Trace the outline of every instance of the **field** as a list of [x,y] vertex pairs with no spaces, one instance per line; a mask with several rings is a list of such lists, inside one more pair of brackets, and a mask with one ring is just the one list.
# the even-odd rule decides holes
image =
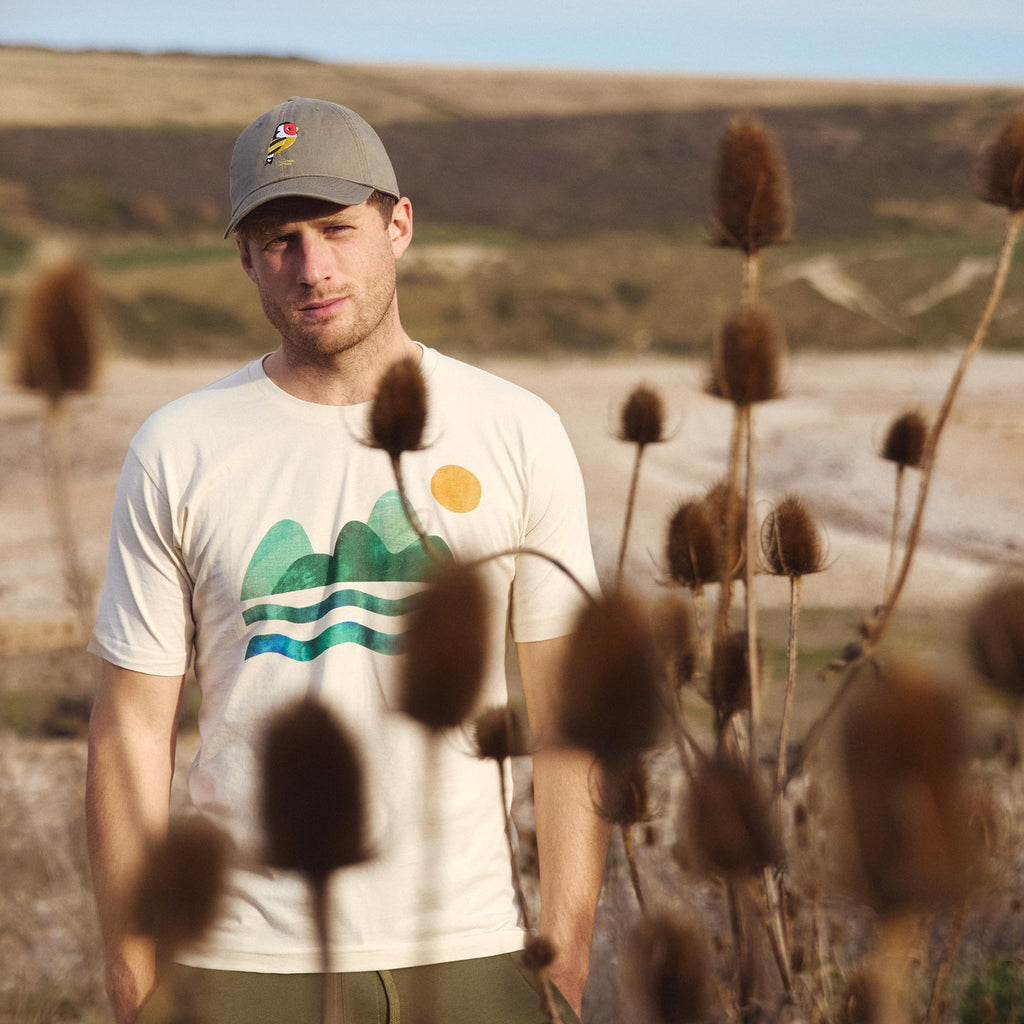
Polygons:
[[[577,450],[586,480],[595,554],[605,583],[613,574],[633,453],[614,437],[619,406],[635,383],[652,383],[664,395],[671,436],[646,454],[626,577],[646,594],[663,593],[665,522],[675,507],[723,474],[728,450],[730,409],[705,393],[711,338],[736,301],[736,255],[707,246],[707,203],[717,136],[732,114],[755,107],[780,140],[789,162],[797,213],[795,240],[765,255],[762,289],[783,322],[790,346],[782,398],[757,408],[759,512],[790,491],[800,492],[825,527],[829,569],[806,580],[799,704],[793,731],[798,739],[836,686],[818,679],[882,596],[894,469],[876,455],[890,419],[910,407],[932,416],[984,301],[1001,235],[1001,215],[974,198],[977,150],[1024,93],[934,85],[900,86],[332,66],[303,61],[95,53],[63,54],[0,47],[0,97],[20,140],[0,158],[0,325],[10,326],[33,242],[58,231],[80,245],[93,263],[107,318],[109,353],[98,389],[66,403],[73,519],[89,584],[100,585],[114,485],[127,442],[149,411],[275,346],[230,243],[222,240],[224,167],[237,126],[287,94],[321,94],[349,103],[379,123],[417,210],[418,239],[400,266],[403,321],[422,342],[468,358],[538,393],[559,410]],[[65,598],[42,467],[41,401],[5,382],[0,395],[0,797],[0,1022],[106,1021],[80,814],[86,718],[97,667],[81,653],[81,631]],[[918,559],[888,647],[937,667],[972,694],[972,746],[982,775],[996,775],[1011,726],[1006,708],[974,690],[964,648],[964,613],[999,571],[1024,571],[1024,525],[1018,468],[1024,460],[1024,272],[1017,261],[983,355],[972,365],[942,445]],[[627,1024],[615,1008],[614,977],[622,929],[633,916],[616,847],[601,912],[587,1024]],[[973,918],[955,984],[984,969],[987,954],[1024,949],[1024,916],[1000,905]],[[787,584],[763,576],[756,582],[769,655],[766,733],[777,727],[784,671]],[[669,810],[644,858],[658,899],[720,911],[706,887],[683,889],[668,866],[674,827]],[[1024,867],[1014,849],[1003,902],[1019,901]],[[1019,767],[1000,790],[1013,818],[1021,809]],[[854,956],[867,926],[853,914],[845,948]],[[178,769],[186,769],[196,739],[187,716]],[[518,809],[528,833],[530,808],[521,793]]]

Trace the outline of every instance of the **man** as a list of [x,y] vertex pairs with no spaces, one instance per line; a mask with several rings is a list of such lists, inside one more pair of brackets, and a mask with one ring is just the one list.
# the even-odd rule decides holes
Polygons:
[[[424,449],[402,457],[408,495],[435,548],[462,560],[525,546],[554,554],[590,585],[594,580],[580,473],[557,415],[532,394],[416,344],[400,326],[395,266],[412,238],[412,213],[377,134],[354,112],[324,101],[293,98],[254,121],[237,140],[230,170],[232,218],[241,261],[282,341],[276,351],[152,416],[131,442],[115,501],[108,570],[91,649],[105,660],[91,725],[87,813],[94,882],[107,959],[107,987],[118,1023],[147,1020],[145,1003],[155,984],[152,946],[131,930],[127,907],[148,846],[166,831],[178,701],[184,672],[192,664],[201,690],[200,748],[188,778],[194,807],[228,831],[238,852],[224,911],[203,944],[179,954],[178,974],[196,993],[206,1023],[315,1020],[319,1010],[318,952],[300,879],[262,865],[256,811],[261,731],[270,713],[312,692],[330,705],[360,741],[368,782],[374,858],[332,878],[332,1001],[349,1024],[423,1014],[422,992],[432,993],[435,1021],[511,1024],[545,1019],[515,951],[520,949],[494,766],[475,761],[464,735],[446,736],[433,763],[421,727],[394,711],[403,612],[424,582],[418,541],[404,516],[387,457],[364,444],[368,408],[384,369],[403,357],[418,360],[428,389],[430,413]],[[579,1013],[607,833],[590,806],[586,757],[551,747],[534,755],[534,781],[541,882],[541,929],[558,947],[550,978]],[[503,640],[511,624],[533,731],[541,737],[551,732],[555,682],[581,595],[544,559],[510,555],[487,564],[492,645],[484,703],[505,702]]]

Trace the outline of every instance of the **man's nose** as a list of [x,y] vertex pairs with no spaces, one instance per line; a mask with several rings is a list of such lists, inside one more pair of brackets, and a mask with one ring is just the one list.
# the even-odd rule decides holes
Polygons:
[[321,282],[330,278],[331,270],[329,247],[324,239],[317,237],[302,238],[298,255],[298,270],[301,283],[310,286],[314,286]]

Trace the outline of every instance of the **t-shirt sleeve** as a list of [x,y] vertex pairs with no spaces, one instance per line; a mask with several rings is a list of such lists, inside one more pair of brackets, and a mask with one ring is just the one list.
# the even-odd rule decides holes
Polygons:
[[[512,589],[511,634],[517,642],[539,641],[571,633],[585,597],[579,586],[548,558],[556,559],[569,570],[589,593],[595,593],[598,586],[590,539],[583,479],[574,451],[560,420],[555,419],[542,440],[534,447],[530,468],[526,523]],[[530,550],[541,552],[549,558],[528,554]]]
[[176,535],[174,516],[168,497],[145,467],[134,450],[129,450],[121,473],[113,509],[107,568],[97,620],[88,649],[119,667],[155,675],[179,675],[188,667],[194,630],[191,608],[192,582],[182,560],[180,543]]

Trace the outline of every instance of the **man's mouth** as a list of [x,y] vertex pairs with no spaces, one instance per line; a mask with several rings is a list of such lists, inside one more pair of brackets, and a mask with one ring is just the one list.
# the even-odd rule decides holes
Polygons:
[[306,304],[300,308],[299,312],[304,315],[313,318],[325,316],[337,311],[346,299],[346,296],[336,296]]

